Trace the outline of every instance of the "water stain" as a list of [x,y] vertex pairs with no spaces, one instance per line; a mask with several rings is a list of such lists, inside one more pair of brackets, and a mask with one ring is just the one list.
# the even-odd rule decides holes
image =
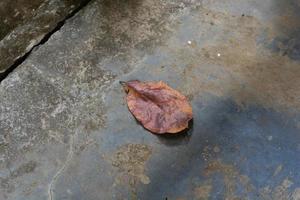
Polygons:
[[145,174],[145,166],[146,162],[149,158],[152,152],[151,148],[149,146],[140,144],[128,144],[119,148],[117,152],[112,156],[111,162],[114,167],[117,167],[120,174],[116,179],[116,182],[120,184],[131,184],[135,185],[137,181],[138,181],[144,184],[149,184],[150,182],[150,178],[146,175]]
[[149,146],[141,144],[127,144],[120,147],[114,154],[110,159],[112,166],[118,168],[118,173],[115,178],[113,185],[127,188],[130,193],[130,199],[138,199],[137,189],[140,184],[141,183],[146,185],[150,183],[150,179],[145,173],[145,166],[146,162],[150,157],[152,153],[152,149]]
[[[151,179],[151,183],[145,187],[138,187],[138,195],[143,197],[151,195],[151,197],[159,199],[165,196],[172,199],[179,197],[183,197],[189,199],[195,199],[194,188],[207,185],[211,185],[211,191],[208,199],[264,199],[260,189],[269,186],[270,190],[278,191],[276,196],[280,197],[280,191],[287,186],[279,187],[284,179],[291,171],[296,175],[289,180],[294,183],[293,187],[299,185],[297,170],[298,172],[299,160],[294,158],[298,156],[297,143],[299,140],[298,130],[295,125],[295,121],[291,121],[289,117],[280,113],[266,109],[262,107],[252,106],[242,109],[231,100],[225,101],[218,98],[210,98],[206,100],[202,96],[201,98],[195,97],[193,101],[194,111],[194,126],[190,141],[183,145],[163,146],[159,145],[153,146],[156,152],[152,154],[151,159],[148,163],[148,175]],[[273,138],[270,142],[268,138],[271,134]],[[211,184],[206,184],[208,180],[211,180]],[[263,118],[265,123],[260,123]],[[287,191],[291,194],[290,187]],[[277,176],[273,176],[276,171]],[[277,167],[281,165],[285,167]]]

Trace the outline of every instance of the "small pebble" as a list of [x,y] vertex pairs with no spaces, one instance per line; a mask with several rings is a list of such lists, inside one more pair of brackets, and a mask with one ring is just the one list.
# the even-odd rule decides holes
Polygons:
[[214,152],[216,153],[220,152],[220,148],[217,146],[216,145],[213,149]]
[[268,136],[268,140],[270,141],[274,138],[272,136]]
[[190,45],[193,43],[189,40],[187,43]]
[[216,55],[219,57],[222,55],[219,53]]

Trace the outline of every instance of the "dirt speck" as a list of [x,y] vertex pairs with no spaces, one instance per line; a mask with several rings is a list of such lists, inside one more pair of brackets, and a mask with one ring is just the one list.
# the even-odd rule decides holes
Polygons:
[[220,147],[216,145],[214,146],[212,146],[208,145],[204,147],[201,153],[201,155],[204,161],[209,161],[216,157],[219,152],[221,151]]
[[217,146],[216,145],[213,149],[213,150],[215,153],[219,153],[220,152],[220,148]]
[[212,156],[211,153],[211,146],[205,146],[201,154],[204,161],[208,161],[211,157]]

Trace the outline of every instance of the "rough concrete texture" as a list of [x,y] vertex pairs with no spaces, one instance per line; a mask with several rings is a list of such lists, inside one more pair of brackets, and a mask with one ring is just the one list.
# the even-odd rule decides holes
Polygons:
[[15,63],[17,59],[23,56],[28,52],[44,38],[46,34],[55,29],[58,23],[62,21],[71,13],[79,7],[86,1],[82,0],[13,0],[11,1],[7,0],[0,2],[0,61],[1,59],[0,68],[0,74],[4,72]]
[[[0,199],[42,199],[55,200],[70,199],[74,200],[117,199],[250,199],[275,200],[299,199],[300,181],[300,133],[300,41],[299,0],[229,0],[225,1],[213,0],[160,0],[156,1],[148,0],[97,0],[92,2],[71,19],[44,44],[35,49],[29,57],[0,84]],[[131,79],[150,80],[162,80],[189,97],[194,110],[194,120],[186,134],[175,136],[156,136],[143,129],[130,114],[124,101],[124,93],[118,82]]]

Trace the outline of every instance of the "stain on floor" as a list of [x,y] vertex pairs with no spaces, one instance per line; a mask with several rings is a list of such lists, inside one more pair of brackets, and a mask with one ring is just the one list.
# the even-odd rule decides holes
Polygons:
[[[127,144],[129,145],[122,146],[114,155],[112,159],[112,166],[117,167],[121,174],[122,175],[118,178],[117,182],[121,184],[131,184],[131,181],[138,181],[144,184],[148,184],[151,182],[150,181],[149,177],[145,175],[145,165],[151,154],[152,153],[151,148],[145,145],[137,144]],[[129,179],[127,183],[125,182],[122,183],[122,178]]]

